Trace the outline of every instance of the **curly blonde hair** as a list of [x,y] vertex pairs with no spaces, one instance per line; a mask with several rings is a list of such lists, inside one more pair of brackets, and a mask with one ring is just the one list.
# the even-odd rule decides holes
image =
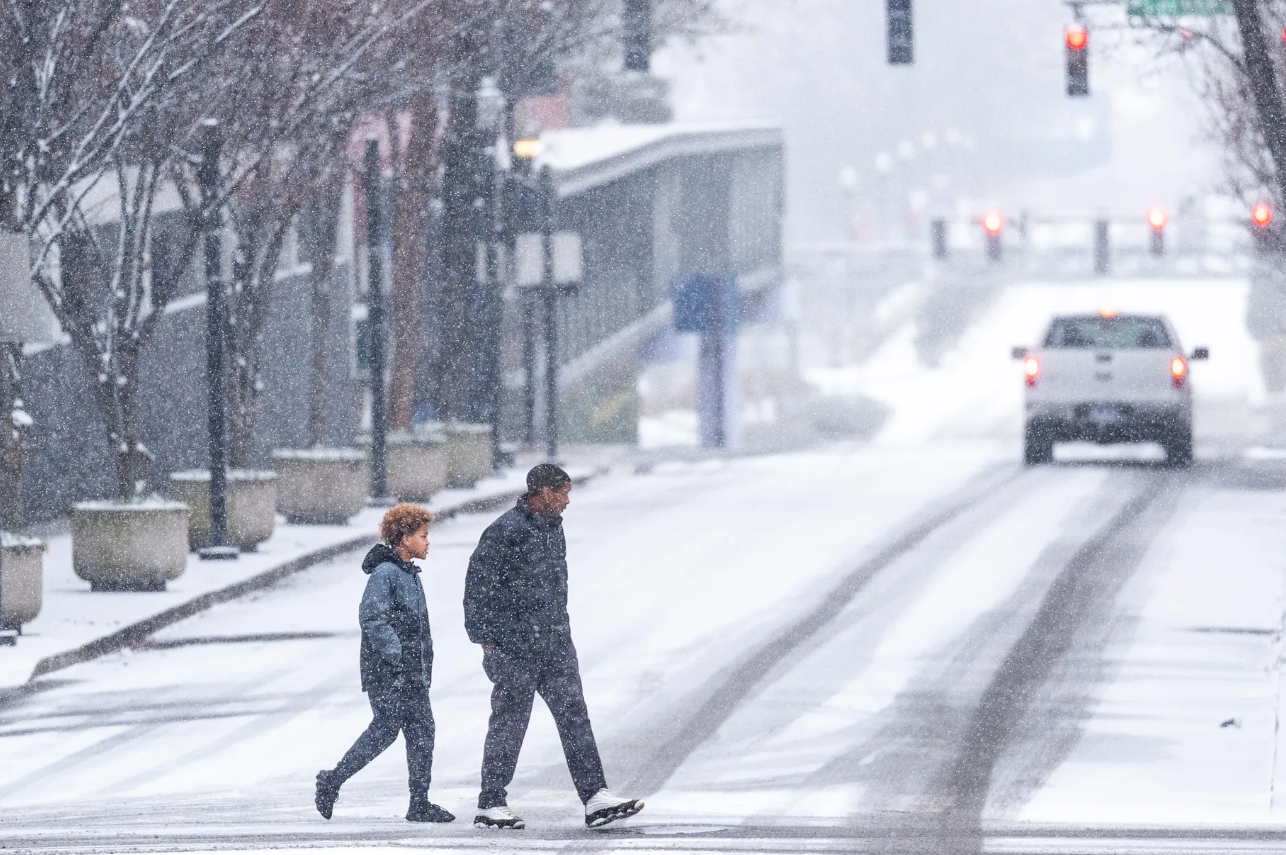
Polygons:
[[380,535],[383,541],[392,547],[397,548],[404,538],[413,534],[423,525],[430,524],[434,521],[434,515],[426,509],[415,504],[403,503],[390,508],[385,514],[380,524]]

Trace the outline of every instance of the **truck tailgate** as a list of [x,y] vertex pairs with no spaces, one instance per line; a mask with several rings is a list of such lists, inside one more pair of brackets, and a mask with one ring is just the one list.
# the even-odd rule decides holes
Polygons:
[[1080,348],[1048,348],[1036,352],[1041,368],[1036,384],[1029,392],[1033,400],[1055,403],[1108,402],[1116,403],[1159,404],[1174,401],[1179,395],[1170,372],[1170,363],[1176,354],[1166,349],[1140,349],[1096,350]]

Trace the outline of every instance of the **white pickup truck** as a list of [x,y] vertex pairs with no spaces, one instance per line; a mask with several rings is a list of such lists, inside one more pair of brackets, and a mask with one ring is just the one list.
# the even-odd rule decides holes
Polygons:
[[1022,361],[1026,386],[1025,405],[1024,462],[1029,465],[1051,462],[1055,441],[1088,441],[1102,444],[1155,441],[1164,448],[1169,464],[1187,466],[1193,455],[1192,404],[1188,361],[1209,359],[1209,349],[1200,346],[1186,356],[1171,324],[1163,316],[1100,314],[1055,317],[1038,348],[1015,347],[1012,356]]

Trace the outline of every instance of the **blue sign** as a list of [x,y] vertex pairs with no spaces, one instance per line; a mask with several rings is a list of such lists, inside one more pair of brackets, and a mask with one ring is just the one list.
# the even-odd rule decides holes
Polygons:
[[740,313],[740,298],[735,275],[711,276],[692,274],[676,280],[673,289],[674,315],[675,329],[679,332],[735,331]]

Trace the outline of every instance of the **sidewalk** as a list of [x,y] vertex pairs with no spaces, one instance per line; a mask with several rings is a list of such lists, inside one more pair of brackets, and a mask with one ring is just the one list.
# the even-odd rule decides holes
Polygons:
[[[243,553],[236,562],[207,562],[190,553],[185,574],[170,582],[164,592],[91,592],[89,584],[73,573],[71,534],[65,522],[45,536],[43,608],[38,618],[24,627],[15,647],[0,647],[0,697],[19,689],[31,679],[130,645],[164,627],[220,603],[269,586],[283,578],[339,555],[375,542],[383,508],[368,508],[343,526],[277,524],[274,534],[253,553]],[[474,489],[441,491],[427,506],[441,519],[508,505],[524,491],[525,466],[520,466],[480,482]],[[599,474],[602,467],[569,465],[569,472],[578,483]]]

